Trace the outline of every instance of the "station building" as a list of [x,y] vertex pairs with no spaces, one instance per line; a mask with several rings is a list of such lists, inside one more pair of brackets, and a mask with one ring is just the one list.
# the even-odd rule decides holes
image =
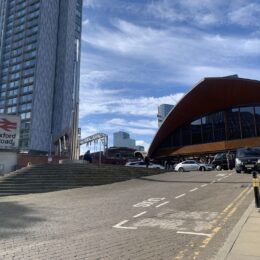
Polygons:
[[157,132],[150,146],[149,155],[152,158],[172,158],[211,155],[219,152],[234,151],[238,148],[243,147],[260,146],[260,81],[240,78],[236,74],[235,76],[212,78],[205,78],[191,89],[176,105],[170,112]]

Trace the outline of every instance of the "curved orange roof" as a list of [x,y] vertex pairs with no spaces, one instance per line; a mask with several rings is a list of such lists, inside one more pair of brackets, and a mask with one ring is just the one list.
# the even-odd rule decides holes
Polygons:
[[150,146],[148,154],[152,157],[159,146],[171,133],[179,127],[195,118],[204,114],[212,113],[216,111],[223,110],[232,107],[257,103],[260,104],[260,81],[246,79],[235,77],[224,77],[220,78],[206,78],[193,87],[175,106],[164,121],[160,128],[158,130]]

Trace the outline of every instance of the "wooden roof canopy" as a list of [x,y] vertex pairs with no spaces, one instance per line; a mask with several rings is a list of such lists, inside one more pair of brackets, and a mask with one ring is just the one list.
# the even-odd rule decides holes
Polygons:
[[260,81],[240,78],[235,75],[234,76],[215,78],[205,78],[191,89],[175,106],[168,115],[161,126],[158,130],[150,146],[148,154],[151,158],[160,145],[171,133],[184,124],[191,121],[194,118],[206,114],[212,113],[216,111],[223,110],[233,107],[246,105],[260,103]]

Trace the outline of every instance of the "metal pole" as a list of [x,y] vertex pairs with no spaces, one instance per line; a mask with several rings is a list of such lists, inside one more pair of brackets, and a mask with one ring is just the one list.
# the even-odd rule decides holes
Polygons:
[[256,208],[260,208],[260,202],[259,187],[259,181],[257,177],[257,172],[255,171],[252,172],[253,176],[253,184],[254,190],[255,202]]
[[100,142],[100,146],[99,159],[99,166],[101,166],[101,140]]

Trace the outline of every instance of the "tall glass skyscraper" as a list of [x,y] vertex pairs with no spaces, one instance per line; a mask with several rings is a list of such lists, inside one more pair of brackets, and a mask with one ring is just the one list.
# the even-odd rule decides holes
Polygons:
[[80,48],[82,13],[82,0],[0,0],[0,114],[19,114],[21,118],[20,147],[29,151],[49,152],[52,142],[61,136],[76,136],[78,121],[79,66],[80,62]]

